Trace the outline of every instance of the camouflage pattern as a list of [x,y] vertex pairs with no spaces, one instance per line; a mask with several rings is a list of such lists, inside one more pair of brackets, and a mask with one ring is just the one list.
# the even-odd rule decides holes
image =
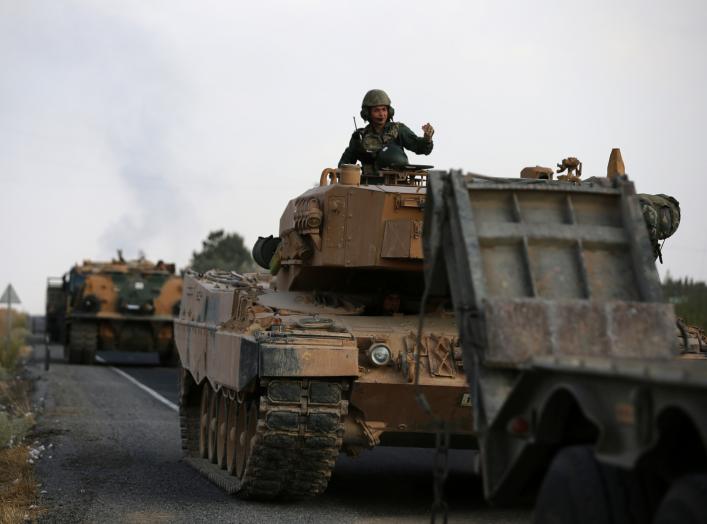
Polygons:
[[394,109],[391,105],[390,97],[382,90],[374,89],[366,93],[362,102],[360,115],[364,120],[368,122],[371,120],[370,115],[370,108],[376,106],[387,106],[388,110],[388,121],[391,121],[395,113]]
[[679,202],[673,197],[663,194],[654,195],[644,194],[638,195],[641,208],[649,233],[654,252],[654,257],[662,260],[662,255],[659,241],[667,238],[674,234],[678,227],[680,222],[680,209]]
[[64,333],[65,356],[70,363],[93,364],[96,351],[121,351],[155,353],[163,363],[176,363],[172,324],[174,315],[179,309],[182,281],[181,277],[175,275],[175,266],[160,261],[156,264],[142,258],[134,261],[125,261],[121,255],[108,263],[86,260],[82,264],[74,266],[63,278],[62,292],[65,306]]
[[338,165],[347,164],[354,164],[358,161],[362,163],[364,175],[374,175],[381,169],[397,166],[404,166],[409,162],[404,150],[405,148],[417,154],[429,155],[433,148],[433,141],[423,137],[419,137],[404,124],[397,122],[387,122],[381,134],[376,133],[371,125],[357,130],[351,137],[349,145],[342,155]]
[[371,107],[380,105],[391,106],[391,101],[389,97],[385,91],[378,89],[372,89],[367,92],[362,102],[362,107]]

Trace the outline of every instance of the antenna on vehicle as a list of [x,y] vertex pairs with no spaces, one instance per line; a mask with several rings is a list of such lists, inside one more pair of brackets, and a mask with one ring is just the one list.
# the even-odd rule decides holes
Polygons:
[[355,134],[359,134],[359,139],[360,137],[360,133],[358,128],[356,119],[355,115],[351,118],[353,118],[354,124]]

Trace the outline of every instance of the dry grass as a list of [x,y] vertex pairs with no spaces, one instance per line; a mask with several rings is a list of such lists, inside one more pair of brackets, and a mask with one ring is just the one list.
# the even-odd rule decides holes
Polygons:
[[32,408],[29,385],[25,379],[8,376],[0,376],[0,406],[16,415],[23,415],[31,411]]
[[12,371],[16,368],[20,354],[25,346],[25,339],[28,333],[27,328],[28,319],[26,314],[12,310],[12,329],[9,339],[7,335],[7,309],[0,309],[0,367],[10,371]]
[[23,522],[27,520],[35,520],[38,515],[37,508],[28,509],[36,502],[37,494],[37,486],[29,460],[29,446],[23,445],[14,447],[0,450],[0,524]]
[[29,392],[29,384],[21,379],[0,377],[0,449],[21,444],[27,433],[34,425],[34,418],[31,412],[32,407]]
[[16,376],[15,369],[8,371],[0,368],[0,524],[34,521],[40,513],[35,506],[37,497],[37,487],[30,461],[30,448],[24,442],[27,433],[34,425],[30,393],[31,389],[30,382]]

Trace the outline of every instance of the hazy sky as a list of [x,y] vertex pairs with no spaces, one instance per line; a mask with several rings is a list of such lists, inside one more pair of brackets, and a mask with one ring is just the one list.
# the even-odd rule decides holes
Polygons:
[[119,247],[131,258],[139,252],[184,266],[210,230],[222,228],[243,234],[250,246],[260,234],[277,233],[278,221],[288,199],[312,186],[324,166],[335,166],[351,134],[364,92],[371,88],[384,88],[393,100],[397,118],[417,132],[429,120],[436,128],[434,152],[419,162],[501,176],[517,176],[522,166],[552,165],[570,154],[583,160],[585,176],[604,175],[611,147],[621,147],[628,172],[641,192],[672,193],[683,205],[679,232],[665,243],[663,272],[707,280],[706,187],[703,170],[707,115],[707,3],[703,1],[546,1],[524,2],[476,1],[350,1],[245,2],[0,0],[0,288],[12,281],[27,311],[43,312],[45,277],[61,274],[83,258],[109,259]]

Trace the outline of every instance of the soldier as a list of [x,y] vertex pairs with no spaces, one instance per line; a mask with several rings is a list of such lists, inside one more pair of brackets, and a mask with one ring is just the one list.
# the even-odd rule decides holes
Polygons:
[[380,168],[399,167],[408,164],[408,159],[404,151],[405,148],[417,154],[429,155],[433,148],[432,137],[434,133],[433,127],[428,123],[422,126],[424,137],[419,137],[404,124],[392,121],[394,112],[389,96],[383,91],[376,88],[367,92],[363,100],[360,114],[363,119],[370,123],[364,128],[357,129],[352,136],[349,145],[344,152],[339,162],[339,167],[343,164],[355,164],[357,160],[361,162],[364,176],[376,176]]

